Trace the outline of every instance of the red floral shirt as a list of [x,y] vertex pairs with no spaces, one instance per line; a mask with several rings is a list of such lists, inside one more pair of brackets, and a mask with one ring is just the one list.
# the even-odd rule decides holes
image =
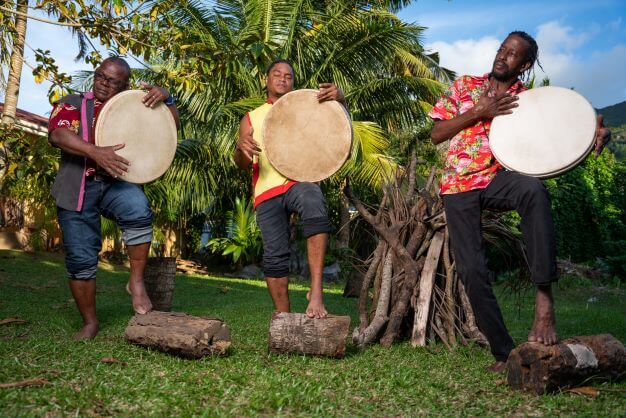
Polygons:
[[[473,190],[486,188],[494,177],[497,171],[503,168],[493,155],[489,146],[489,132],[492,120],[483,120],[461,131],[451,139],[442,175],[440,194],[451,194]],[[456,80],[444,95],[429,112],[429,116],[434,120],[448,120],[463,114],[475,105],[484,91],[485,85],[489,78],[489,74],[482,76],[464,76]],[[517,94],[525,90],[523,83],[519,80],[508,89],[508,93]]]
[[[50,133],[56,129],[63,128],[68,129],[78,135],[80,122],[80,109],[77,108],[67,103],[57,103],[54,106],[49,119],[48,132]],[[94,118],[92,122],[92,129],[89,136],[89,142],[93,144],[95,140],[95,126],[98,116],[103,104],[104,103],[94,98]],[[90,175],[94,173],[97,165],[93,160],[87,158],[87,175]]]

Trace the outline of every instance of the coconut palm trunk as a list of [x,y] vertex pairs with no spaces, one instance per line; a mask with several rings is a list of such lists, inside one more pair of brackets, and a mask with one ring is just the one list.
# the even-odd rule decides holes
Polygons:
[[16,118],[17,104],[19,93],[20,81],[24,57],[23,58],[27,20],[25,16],[28,10],[28,0],[17,0],[17,12],[21,14],[15,14],[15,26],[16,32],[13,43],[12,48],[11,60],[7,83],[6,93],[4,103],[4,110],[1,121],[3,125],[14,125]]

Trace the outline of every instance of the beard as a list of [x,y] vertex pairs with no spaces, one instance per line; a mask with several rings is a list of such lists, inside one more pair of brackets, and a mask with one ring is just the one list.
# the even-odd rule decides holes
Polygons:
[[511,79],[515,76],[510,70],[506,69],[507,70],[501,71],[492,70],[491,75],[492,77],[498,81],[507,81]]
[[510,80],[517,77],[518,74],[516,74],[510,70],[510,68],[504,63],[500,62],[501,65],[500,70],[496,70],[496,62],[494,62],[490,75],[495,79],[502,82]]

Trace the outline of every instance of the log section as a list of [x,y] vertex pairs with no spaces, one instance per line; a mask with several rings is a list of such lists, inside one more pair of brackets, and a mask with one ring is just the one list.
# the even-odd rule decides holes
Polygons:
[[125,332],[125,339],[132,344],[155,349],[182,357],[196,359],[211,355],[225,355],[231,344],[229,327],[219,318],[199,317],[177,312],[168,312],[152,311],[144,315],[135,315],[129,322]]
[[605,379],[623,377],[626,370],[626,349],[622,343],[609,334],[572,337],[552,346],[527,342],[512,351],[507,362],[508,384],[513,388],[533,393],[540,395],[579,385],[592,376]]
[[305,314],[299,313],[273,312],[269,332],[269,351],[277,353],[290,353],[341,358],[345,356],[345,344],[350,324],[350,316],[329,316],[321,319],[309,318]]

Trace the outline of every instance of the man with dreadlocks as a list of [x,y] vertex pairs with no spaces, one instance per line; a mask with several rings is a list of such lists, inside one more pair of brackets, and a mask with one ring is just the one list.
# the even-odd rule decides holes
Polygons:
[[[540,179],[505,170],[492,154],[488,139],[492,119],[496,116],[510,114],[517,105],[517,95],[526,89],[520,78],[527,77],[538,57],[537,42],[525,32],[517,31],[509,34],[497,51],[491,73],[481,76],[464,76],[458,79],[435,105],[429,115],[435,122],[431,135],[434,145],[451,139],[441,181],[441,190],[450,237],[458,273],[464,284],[479,327],[486,337],[496,362],[488,368],[496,372],[503,372],[509,354],[515,345],[505,326],[500,309],[491,287],[481,231],[481,213],[483,209],[501,211],[516,210],[521,218],[521,227],[528,254],[532,280],[536,286],[535,320],[527,340],[549,345],[556,344],[557,338],[551,283],[557,280],[556,249],[549,194]],[[610,137],[610,131],[602,126],[602,120],[599,116],[596,134],[596,153],[599,154]]]

